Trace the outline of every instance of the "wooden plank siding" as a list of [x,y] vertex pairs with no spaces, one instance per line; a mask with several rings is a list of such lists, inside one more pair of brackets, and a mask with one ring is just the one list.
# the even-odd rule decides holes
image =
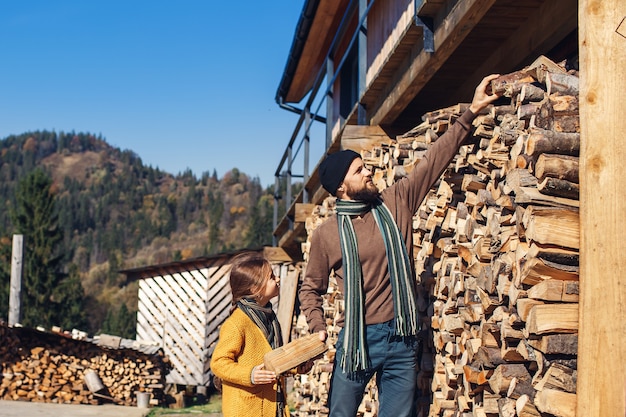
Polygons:
[[187,385],[204,385],[209,382],[209,377],[204,371],[203,359],[206,334],[205,327],[206,308],[203,301],[208,291],[208,276],[206,270],[193,274],[187,271],[180,273],[165,274],[141,280],[139,284],[139,293],[137,339],[156,342],[161,345],[172,363],[173,368],[166,378],[166,382]]

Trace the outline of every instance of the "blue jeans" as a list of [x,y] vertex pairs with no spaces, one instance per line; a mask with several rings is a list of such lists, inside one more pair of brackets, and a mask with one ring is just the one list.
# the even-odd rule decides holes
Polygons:
[[343,352],[344,329],[340,331],[336,345],[337,349],[330,388],[329,399],[330,417],[354,417],[362,400],[365,388],[375,373],[379,399],[379,417],[408,417],[414,415],[416,379],[416,344],[414,340],[394,336],[393,320],[388,322],[366,326],[367,346],[371,367],[358,373],[355,377],[349,376],[340,368],[339,359]]

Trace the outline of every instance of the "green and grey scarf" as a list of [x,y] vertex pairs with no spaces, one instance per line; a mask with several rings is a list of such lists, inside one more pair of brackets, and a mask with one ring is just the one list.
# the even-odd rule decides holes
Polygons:
[[389,210],[381,199],[373,203],[347,200],[337,200],[336,205],[340,242],[343,259],[345,298],[346,302],[343,353],[339,363],[345,372],[352,373],[369,368],[369,361],[366,345],[364,299],[361,264],[359,260],[357,240],[351,217],[365,214],[371,210],[382,235],[386,251],[394,305],[395,331],[396,336],[415,336],[418,332],[417,312],[414,280],[407,249],[399,229]]

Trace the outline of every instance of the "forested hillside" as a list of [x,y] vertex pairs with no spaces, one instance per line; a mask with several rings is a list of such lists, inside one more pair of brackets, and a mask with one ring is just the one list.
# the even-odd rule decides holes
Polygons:
[[[54,206],[52,226],[59,237],[50,256],[59,258],[58,274],[62,278],[57,284],[68,285],[69,277],[78,276],[84,292],[81,310],[72,323],[62,323],[66,326],[80,327],[92,334],[103,331],[133,335],[137,293],[136,284],[127,285],[119,270],[208,255],[248,247],[257,247],[271,243],[273,200],[270,190],[263,190],[258,179],[252,179],[235,168],[220,178],[209,168],[198,178],[190,171],[173,175],[143,164],[141,159],[131,151],[112,147],[101,137],[86,133],[37,131],[0,139],[0,318],[7,318],[12,234],[24,233],[25,242],[32,242],[22,229],[42,227],[29,224],[29,216],[37,221],[33,213],[44,199],[33,188],[47,188]],[[41,324],[27,314],[24,325],[62,325],[41,319]],[[57,302],[62,296],[51,293],[44,302]]]

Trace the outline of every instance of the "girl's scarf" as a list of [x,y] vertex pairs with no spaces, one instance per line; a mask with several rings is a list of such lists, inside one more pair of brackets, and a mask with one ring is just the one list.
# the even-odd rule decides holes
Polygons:
[[362,215],[371,210],[382,235],[386,251],[394,305],[395,336],[417,336],[418,330],[415,284],[407,249],[400,231],[389,210],[381,199],[373,203],[345,200],[337,200],[336,205],[340,243],[343,257],[344,281],[346,306],[345,311],[345,323],[343,347],[343,355],[339,362],[344,372],[351,374],[369,368],[369,360],[366,347],[364,299],[361,264],[359,260],[357,240],[351,217]]
[[[237,306],[257,325],[264,335],[273,350],[282,345],[282,337],[280,325],[270,302],[265,306],[261,306],[252,299],[242,299],[237,302]],[[277,417],[282,417],[285,406],[284,391],[280,379],[277,382]]]
[[237,302],[237,306],[261,329],[272,349],[276,349],[282,345],[282,338],[280,325],[270,303],[265,306],[261,306],[252,299],[242,299]]

